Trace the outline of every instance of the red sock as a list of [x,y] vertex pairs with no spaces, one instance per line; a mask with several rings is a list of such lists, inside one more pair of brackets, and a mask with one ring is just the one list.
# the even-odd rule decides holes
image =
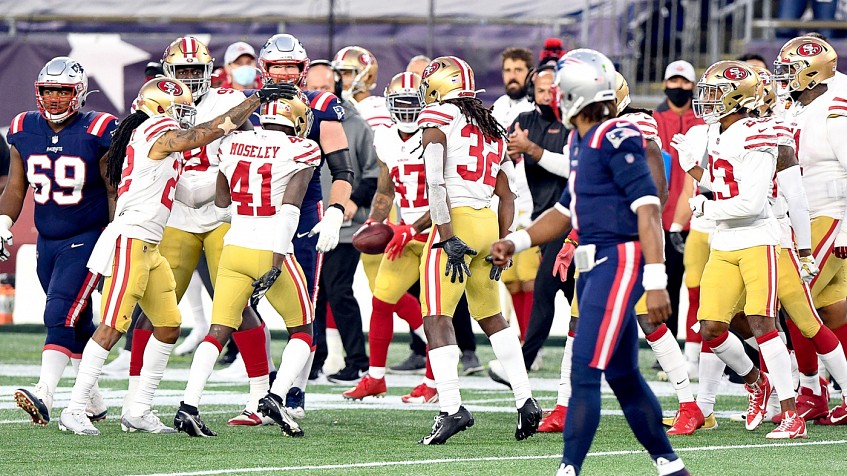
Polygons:
[[711,348],[707,343],[705,340],[701,342],[701,353],[713,353],[712,349]]
[[799,372],[805,375],[811,375],[817,373],[818,369],[818,359],[813,342],[809,339],[803,336],[800,330],[791,320],[787,320],[786,323],[791,339],[792,345],[798,365]]
[[233,332],[232,337],[242,355],[248,377],[252,378],[269,374],[268,359],[266,349],[266,338],[264,330],[265,323],[262,323],[262,325],[251,329]]
[[373,367],[386,367],[388,349],[393,336],[393,315],[395,306],[374,297],[372,300],[372,312],[368,336],[368,340],[370,351],[370,365]]
[[326,307],[326,328],[329,329],[337,329],[337,327],[331,307],[327,302]]
[[838,339],[841,344],[846,356],[847,354],[847,325],[844,325],[836,329],[833,329],[833,332]]
[[669,332],[669,330],[665,324],[660,325],[654,332],[644,337],[650,342],[654,342],[660,339],[665,333]]
[[526,294],[523,290],[518,292],[511,294],[515,315],[519,328],[521,341],[523,341],[526,330],[528,318],[525,313],[525,304]]
[[394,312],[396,312],[400,318],[407,322],[412,330],[417,329],[423,325],[423,320],[420,302],[414,296],[409,293],[405,293],[394,306]]
[[526,324],[525,329],[521,333],[521,339],[524,340],[526,332],[531,316],[532,309],[534,300],[533,291],[524,291],[525,296],[524,299],[524,311],[526,318]]
[[430,361],[429,356],[429,348],[427,345],[426,350],[426,364],[425,377],[430,380],[434,382],[434,375],[432,370]]
[[834,333],[828,328],[822,325],[819,330],[811,339],[817,354],[826,354],[836,349],[839,343],[838,339]]
[[697,315],[699,307],[700,295],[700,287],[695,287],[693,288],[688,288],[689,305],[686,322],[686,342],[701,343],[703,339],[699,333],[692,330],[692,326],[697,322]]
[[135,329],[133,333],[129,372],[129,376],[140,376],[140,372],[143,365],[143,357],[146,346],[153,334],[153,331],[144,329]]

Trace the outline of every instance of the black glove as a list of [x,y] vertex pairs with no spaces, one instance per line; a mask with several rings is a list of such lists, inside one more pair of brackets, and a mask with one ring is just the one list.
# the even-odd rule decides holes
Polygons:
[[274,266],[267,272],[258,279],[252,283],[254,289],[250,299],[250,306],[256,306],[260,300],[264,297],[266,293],[273,285],[281,273],[281,269]]
[[260,89],[256,93],[260,100],[260,102],[264,104],[281,98],[286,99],[293,99],[300,92],[294,84],[286,82],[281,82],[279,83],[267,83]]
[[489,274],[489,278],[495,281],[499,281],[504,270],[509,269],[512,265],[513,261],[510,257],[507,265],[503,267],[500,267],[493,264],[493,255],[488,255],[484,260],[492,265],[492,267]]
[[669,232],[669,238],[673,247],[678,253],[683,254],[685,247],[685,238],[683,237],[681,232]]
[[431,248],[443,248],[448,258],[445,270],[445,276],[450,276],[452,284],[456,282],[457,276],[459,282],[463,284],[465,275],[470,276],[471,274],[468,266],[463,259],[465,255],[473,256],[477,255],[477,251],[472,249],[455,235],[446,240],[435,244]]

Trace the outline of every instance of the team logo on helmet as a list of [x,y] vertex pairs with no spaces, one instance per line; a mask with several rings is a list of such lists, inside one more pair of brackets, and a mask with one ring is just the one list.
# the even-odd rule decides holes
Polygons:
[[358,60],[361,64],[365,64],[365,65],[369,64],[373,61],[372,60],[370,55],[366,53],[362,53],[359,57]]
[[723,76],[728,79],[736,81],[742,80],[748,77],[749,73],[745,69],[738,67],[730,67],[723,72]]
[[175,96],[179,96],[183,94],[182,88],[176,83],[165,80],[157,82],[157,88],[164,92]]
[[823,47],[815,43],[804,43],[798,47],[797,54],[805,57],[814,56],[818,55],[823,52]]
[[432,62],[427,66],[423,72],[422,78],[426,78],[430,76],[436,72],[440,67],[440,64],[437,62]]

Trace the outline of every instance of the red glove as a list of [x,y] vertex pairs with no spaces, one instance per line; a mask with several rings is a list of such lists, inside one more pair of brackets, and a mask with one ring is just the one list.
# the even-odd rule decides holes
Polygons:
[[567,281],[568,269],[572,262],[575,249],[578,245],[578,237],[577,232],[572,230],[568,237],[566,239],[556,258],[553,269],[553,276],[558,277],[563,282]]
[[412,226],[406,224],[401,221],[401,223],[396,225],[391,223],[388,224],[394,230],[394,235],[393,237],[386,247],[385,256],[388,260],[394,260],[400,256],[405,246],[411,241],[412,241],[417,232]]

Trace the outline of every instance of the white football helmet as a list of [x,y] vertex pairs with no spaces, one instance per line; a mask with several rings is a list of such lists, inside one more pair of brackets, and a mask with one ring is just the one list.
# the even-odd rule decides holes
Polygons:
[[[265,82],[278,82],[282,81],[291,82],[298,86],[303,87],[310,62],[305,49],[297,38],[289,34],[277,34],[268,39],[260,51],[257,63]],[[299,74],[294,76],[284,75],[270,75],[269,68],[277,63],[283,65],[294,64],[299,68]]]
[[[84,104],[88,91],[88,80],[84,70],[78,62],[68,57],[63,56],[54,58],[48,62],[41,70],[34,84],[37,104],[40,114],[47,120],[54,123],[60,123],[76,113]],[[54,88],[71,89],[74,93],[66,107],[64,101],[50,100],[45,99],[42,93],[48,87]]]
[[560,105],[562,116],[562,121],[569,129],[576,126],[570,121],[584,108],[591,103],[616,100],[616,71],[611,61],[603,54],[590,49],[577,49],[569,52],[559,62],[560,68],[556,80],[560,93]]

